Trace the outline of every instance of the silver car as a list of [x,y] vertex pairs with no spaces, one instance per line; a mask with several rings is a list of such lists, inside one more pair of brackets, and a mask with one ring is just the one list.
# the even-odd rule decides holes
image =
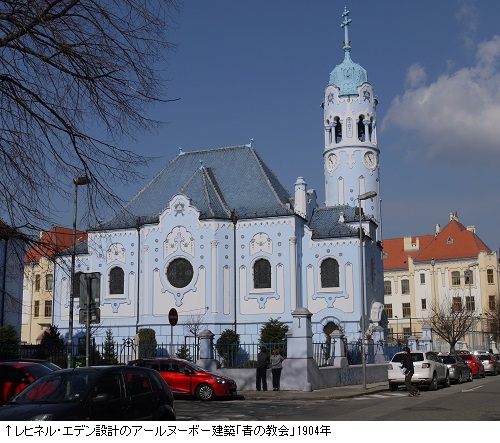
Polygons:
[[448,367],[450,380],[459,384],[465,381],[469,382],[473,382],[473,376],[472,371],[469,365],[458,355],[439,354],[439,356]]
[[480,353],[482,354],[477,354],[476,357],[481,360],[484,366],[484,368],[485,372],[494,375],[496,375],[500,373],[500,360],[493,358],[495,357],[491,354],[486,354]]

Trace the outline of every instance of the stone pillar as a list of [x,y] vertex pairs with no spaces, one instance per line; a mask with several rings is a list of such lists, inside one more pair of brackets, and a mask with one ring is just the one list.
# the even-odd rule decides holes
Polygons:
[[220,368],[220,365],[218,361],[214,359],[214,334],[210,330],[206,329],[199,334],[199,358],[196,362],[198,365],[210,371],[212,371]]
[[413,335],[409,337],[407,343],[408,343],[408,347],[413,351],[418,349],[417,342],[418,341],[416,336]]
[[339,330],[335,330],[330,334],[331,340],[331,352],[329,362],[330,366],[344,367],[349,366],[347,358],[345,354],[344,340],[344,336]]
[[434,350],[433,349],[433,344],[432,329],[430,325],[424,324],[422,327],[422,335],[419,341],[420,347],[425,350],[430,351]]
[[319,386],[319,368],[313,359],[312,338],[313,336],[311,322],[312,313],[305,308],[301,307],[296,309],[292,312],[293,321],[291,330],[287,334],[287,357],[283,363],[283,369],[281,377],[281,388],[284,390],[293,390],[312,391],[315,387]]
[[496,354],[500,353],[497,348],[496,343],[495,341],[491,341],[491,350],[492,350],[494,354]]
[[385,363],[384,348],[384,328],[380,326],[376,326],[373,330],[374,352],[374,364],[380,363]]

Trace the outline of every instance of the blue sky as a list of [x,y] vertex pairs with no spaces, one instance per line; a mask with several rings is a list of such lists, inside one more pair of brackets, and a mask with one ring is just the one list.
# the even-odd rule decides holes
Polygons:
[[149,179],[123,190],[121,196],[129,200],[176,155],[179,147],[186,151],[245,144],[254,139],[254,147],[290,192],[297,177],[303,176],[309,187],[316,189],[321,205],[324,199],[322,97],[332,69],[343,60],[343,31],[340,26],[344,4],[348,8],[352,21],[349,33],[353,60],[365,68],[379,102],[377,113],[384,238],[434,233],[435,224],[447,225],[450,212],[456,212],[464,225],[475,225],[479,236],[494,251],[500,246],[499,226],[500,152],[500,2],[496,0],[385,1],[279,0],[230,1],[186,0],[169,37],[179,48],[169,56],[166,97],[181,100],[156,107],[151,115],[169,123],[156,134],[143,136],[127,147],[158,158],[146,172]]

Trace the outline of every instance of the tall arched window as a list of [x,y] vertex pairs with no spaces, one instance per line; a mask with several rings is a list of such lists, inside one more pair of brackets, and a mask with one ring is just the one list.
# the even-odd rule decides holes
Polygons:
[[124,294],[124,270],[120,267],[113,267],[109,273],[109,294]]
[[336,122],[335,127],[335,141],[336,143],[340,143],[342,140],[342,126],[339,117],[335,117],[334,120]]
[[334,288],[339,287],[339,265],[336,259],[331,258],[327,258],[322,261],[320,267],[321,288]]
[[361,115],[358,120],[357,125],[358,139],[363,142],[365,139],[366,134],[365,133],[364,117],[365,116]]
[[253,279],[254,289],[266,289],[271,288],[271,263],[266,259],[262,258],[257,260],[256,260],[253,266]]

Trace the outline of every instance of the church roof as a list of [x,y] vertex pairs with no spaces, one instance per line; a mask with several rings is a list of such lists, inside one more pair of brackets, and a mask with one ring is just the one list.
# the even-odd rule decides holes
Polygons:
[[345,30],[345,39],[343,48],[344,52],[344,59],[342,63],[336,66],[330,74],[329,83],[338,87],[339,89],[339,96],[358,95],[358,87],[363,83],[368,81],[367,71],[358,64],[353,61],[350,56],[351,48],[348,33],[348,27],[351,22],[347,17],[349,13],[345,7],[343,15],[344,19],[341,25]]
[[179,153],[174,159],[113,218],[95,229],[118,229],[136,226],[139,218],[141,224],[158,222],[160,214],[166,209],[169,202],[176,194],[183,194],[191,200],[191,204],[199,210],[201,219],[220,218],[229,220],[234,209],[238,219],[247,218],[286,215],[291,215],[294,211],[289,207],[290,195],[270,169],[251,146],[246,145]]
[[359,232],[357,227],[355,228],[344,222],[353,222],[357,221],[357,216],[355,213],[355,208],[347,205],[341,205],[339,206],[320,208],[316,208],[313,212],[311,219],[309,223],[309,227],[312,231],[312,238],[315,239],[324,238],[347,237],[358,236]]

